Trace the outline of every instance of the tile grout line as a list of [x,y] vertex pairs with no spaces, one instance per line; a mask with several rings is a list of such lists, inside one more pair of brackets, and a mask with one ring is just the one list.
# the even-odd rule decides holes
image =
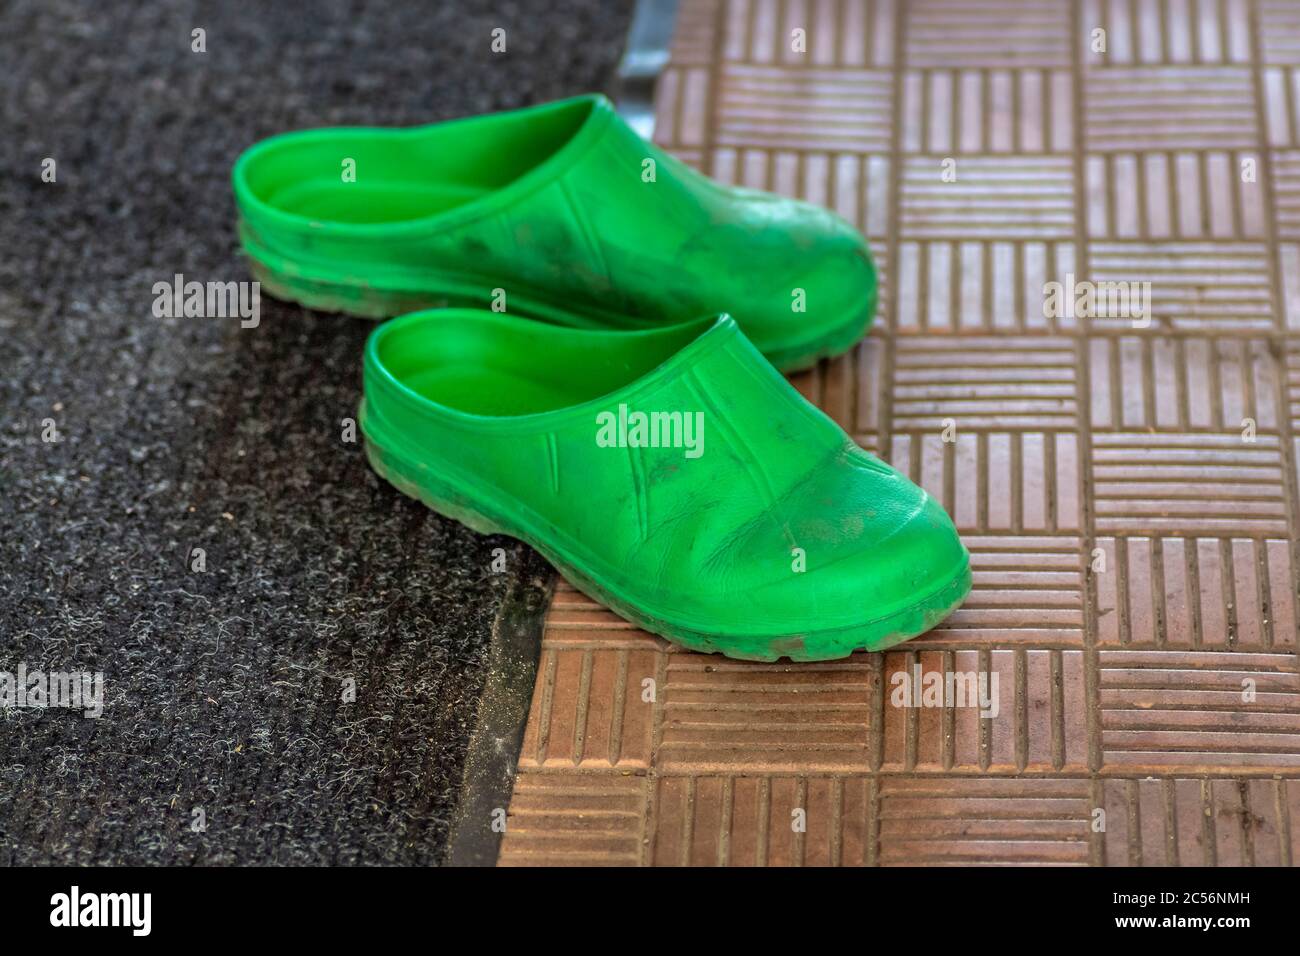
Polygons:
[[657,841],[657,825],[659,782],[658,756],[662,737],[668,678],[668,663],[669,653],[660,647],[655,652],[655,693],[651,721],[651,737],[646,770],[646,790],[640,837],[640,865],[652,865]]
[[[1075,317],[1076,374],[1080,390],[1077,424],[1081,515],[1081,558],[1083,577],[1083,610],[1082,647],[1084,670],[1084,720],[1087,742],[1087,765],[1095,785],[1094,795],[1104,798],[1104,787],[1096,777],[1104,761],[1101,723],[1097,609],[1097,584],[1092,569],[1092,554],[1097,545],[1091,404],[1092,387],[1089,362],[1091,322],[1081,317]],[[1087,134],[1083,20],[1084,9],[1079,0],[1071,0],[1069,32],[1070,37],[1073,120],[1074,261],[1079,275],[1091,275],[1088,235],[1085,227],[1086,139]],[[1102,865],[1104,861],[1104,837],[1090,830],[1089,865]],[[1114,537],[1115,559],[1107,573],[1118,574],[1120,538]]]
[[[887,277],[889,297],[885,319],[887,333],[883,346],[878,374],[886,386],[880,390],[878,458],[889,463],[894,455],[893,429],[893,400],[899,300],[899,282],[901,251],[899,228],[901,219],[903,98],[906,69],[905,61],[907,16],[906,3],[891,1],[893,32],[891,106],[890,120],[889,205],[887,226],[889,267]],[[879,688],[880,700],[879,719],[872,723],[868,745],[867,778],[869,782],[867,847],[866,858],[867,865],[878,866],[880,857],[879,778],[885,752],[884,723],[886,692],[882,684]],[[872,13],[878,15],[878,4],[872,4]],[[879,762],[872,759],[871,755],[878,755]],[[883,656],[881,672],[883,679]]]

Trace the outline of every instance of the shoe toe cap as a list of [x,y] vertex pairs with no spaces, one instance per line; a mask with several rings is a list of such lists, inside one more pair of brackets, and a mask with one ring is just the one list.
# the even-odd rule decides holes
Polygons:
[[733,554],[722,576],[733,612],[742,616],[745,629],[799,633],[858,626],[892,615],[935,596],[964,572],[969,556],[952,522],[938,502],[888,466],[854,446],[835,465],[822,469],[773,512],[772,520],[757,523],[732,537]]
[[871,318],[876,303],[876,271],[866,239],[839,217],[807,203],[789,201],[782,206],[779,247],[768,249],[743,266],[739,275],[750,283],[750,294],[737,297],[748,306],[737,318],[756,345],[766,353],[791,352],[862,330]]

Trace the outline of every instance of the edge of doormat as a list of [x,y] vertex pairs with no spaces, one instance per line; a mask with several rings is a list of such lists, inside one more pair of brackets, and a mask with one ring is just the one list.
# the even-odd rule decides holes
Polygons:
[[553,591],[555,572],[537,552],[524,545],[522,570],[510,586],[492,628],[488,674],[480,700],[478,720],[469,742],[461,788],[461,796],[448,841],[446,863],[452,866],[490,866],[496,863],[502,835],[504,816],[511,798],[518,761],[530,709],[545,622]]
[[[532,548],[525,548],[525,565],[508,592],[493,626],[489,671],[479,706],[479,717],[468,746],[460,799],[446,850],[446,864],[453,866],[489,866],[497,863],[503,832],[504,814],[508,811],[534,689],[546,616],[550,608],[556,572]],[[654,130],[654,86],[668,59],[679,5],[678,0],[637,0],[624,54],[620,62],[611,96],[623,117],[643,138],[650,139]]]

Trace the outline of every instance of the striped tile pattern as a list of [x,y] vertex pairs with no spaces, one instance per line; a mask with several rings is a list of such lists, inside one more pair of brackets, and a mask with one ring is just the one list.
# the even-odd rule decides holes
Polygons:
[[940,67],[1001,65],[1055,67],[1069,61],[1070,32],[1062,5],[1056,0],[1001,0],[993,7],[979,0],[910,0],[907,4],[907,28],[904,36],[907,65]]
[[[1269,330],[1277,324],[1271,283],[1272,273],[1268,246],[1257,242],[1226,243],[1222,242],[1140,243],[1094,242],[1091,247],[1089,278],[1100,290],[1107,284],[1120,284],[1123,290],[1140,290],[1136,301],[1131,291],[1118,297],[1119,308],[1111,307],[1107,315],[1092,316],[1092,328],[1125,330],[1148,325],[1160,330],[1214,330],[1231,331]],[[1150,316],[1142,316],[1138,307],[1124,308],[1125,302],[1144,301],[1149,305]]]
[[1276,244],[1276,256],[1278,279],[1280,287],[1279,300],[1276,306],[1279,320],[1288,332],[1300,331],[1300,243],[1280,241]]
[[1069,241],[937,240],[899,242],[896,329],[903,334],[942,332],[1028,332],[1072,330],[1077,324],[1073,315],[1049,307],[1046,284],[1077,272],[1076,246]]
[[1263,96],[1263,107],[1267,136],[1267,144],[1276,147],[1300,147],[1300,67],[1274,67],[1262,70]]
[[[1264,195],[1266,185],[1262,180],[1258,153],[1253,151],[1206,150],[1190,151],[1109,152],[1089,155],[1086,166],[1087,221],[1089,236],[1095,239],[1263,239],[1267,228]],[[1282,168],[1277,163],[1280,192]]]
[[1058,69],[941,69],[908,71],[903,77],[901,145],[906,152],[944,155],[993,153],[1068,153],[1074,146],[1072,87],[1070,71]]
[[500,861],[503,865],[634,865],[642,861],[645,810],[648,802],[645,777],[610,775],[560,775],[519,772],[509,810],[509,825],[504,835]]
[[1258,431],[1277,432],[1281,424],[1278,389],[1281,371],[1268,341],[1260,338],[1145,335],[1098,337],[1089,341],[1088,371],[1091,384],[1091,423],[1094,430],[1241,432],[1252,424]]
[[721,72],[715,143],[720,146],[847,150],[862,152],[889,150],[892,76],[887,71],[799,69],[728,64]]
[[910,779],[889,777],[880,784],[880,862],[885,865],[1030,864],[1079,865],[1089,863],[1091,825],[1089,788],[1085,780]]
[[1131,150],[1253,148],[1258,146],[1252,72],[1245,68],[1112,68],[1088,71],[1083,88],[1086,102],[1085,148],[1096,151]]
[[1195,64],[1200,65],[1249,64],[1251,56],[1249,0],[1082,0],[1080,7],[1081,36],[1084,40],[1085,61],[1089,67],[1140,65],[1149,66]]
[[1294,651],[1282,654],[1149,650],[1100,650],[1098,680],[1102,745],[1105,762],[1113,766],[1137,765],[1148,768],[1211,767],[1300,768],[1300,681]]
[[[1052,771],[1084,772],[1087,764],[1083,651],[1039,648],[943,651],[916,649],[883,654],[882,700],[877,712],[882,727],[880,748],[873,765],[882,773],[961,771],[989,774]],[[952,693],[935,691],[934,706],[917,706],[915,700],[924,700],[926,674],[987,674],[986,686],[954,684]]]
[[666,772],[702,771],[709,769],[849,772],[866,769],[870,701],[875,676],[869,660],[830,662],[795,668],[786,664],[754,665],[695,654],[669,653],[657,765]]
[[805,150],[780,150],[716,148],[709,174],[720,182],[767,190],[829,207],[872,239],[883,239],[888,233],[889,196],[891,160],[888,155]]
[[668,67],[660,77],[655,106],[655,127],[664,142],[672,145],[679,157],[686,161],[696,160],[698,166],[699,152],[706,139],[706,105],[710,95],[711,77],[707,67]]
[[1293,436],[1300,428],[1300,341],[1287,341],[1285,394],[1286,410]]
[[1277,236],[1286,239],[1300,239],[1300,151],[1278,151],[1273,154],[1273,167],[1276,176],[1275,197],[1275,208]]
[[[767,64],[778,63],[844,68],[887,67],[893,63],[895,23],[898,8],[905,0],[735,0],[731,0],[726,6],[725,20],[722,26],[725,39],[721,54],[724,62]],[[682,21],[678,29],[679,34],[692,28]],[[802,43],[796,41],[797,30],[803,30]],[[801,45],[804,53],[796,52]]]
[[878,329],[844,355],[824,362],[817,367],[792,377],[791,381],[804,396],[828,414],[864,447],[877,452],[881,446],[881,433],[886,406],[885,383],[880,371],[886,358],[887,342]]
[[1105,837],[1101,847],[1103,861],[1110,866],[1276,866],[1300,864],[1300,827],[1296,813],[1300,806],[1300,781],[1277,779],[1200,779],[1181,777],[1107,780],[1102,786],[1101,800],[1105,814]]
[[1286,471],[1280,443],[1276,436],[1256,435],[1254,441],[1244,441],[1240,435],[1097,433],[1092,436],[1095,523],[1098,530],[1107,533],[1173,531],[1208,532],[1240,530],[1263,534],[1286,535],[1289,528],[1285,487]]
[[898,429],[924,431],[944,429],[946,421],[963,429],[1050,428],[1076,428],[1078,407],[1075,344],[1065,337],[926,337],[900,338],[895,353],[893,404],[894,425]]
[[1292,865],[1300,862],[1300,706],[1297,467],[1300,463],[1300,5],[1282,0],[684,0],[672,64],[659,83],[657,137],[681,158],[722,181],[770,190],[833,208],[871,239],[882,275],[876,327],[852,350],[791,380],[860,443],[920,484],[950,512],[972,555],[972,594],[935,630],[892,650],[813,665],[749,664],[684,652],[634,627],[562,583],[552,606],[501,862],[642,865]]
[[[709,66],[713,58],[720,27],[718,20],[720,10],[726,5],[725,0],[694,0],[696,1],[680,5],[671,48],[670,59],[673,68],[689,66]],[[658,98],[663,99],[662,89]]]
[[982,157],[914,157],[903,162],[899,237],[906,239],[939,238],[977,238],[1070,239],[1073,234],[1074,189],[1072,160],[1064,157],[1027,157],[1002,158]]
[[1155,536],[1098,537],[1092,563],[1102,572],[1095,575],[1098,644],[1168,647],[1259,650],[1276,648],[1286,652],[1296,647],[1295,595],[1291,587],[1291,547],[1286,539]]
[[703,774],[691,776],[660,776],[656,792],[656,817],[651,862],[656,865],[728,866],[865,865],[875,861],[876,800],[873,785],[864,777],[789,775],[742,776],[722,774]]
[[1078,438],[1070,432],[975,432],[955,433],[949,441],[944,434],[894,434],[889,462],[949,508],[960,530],[1051,533],[1076,529],[1081,525]]
[[1261,54],[1264,64],[1300,64],[1300,7],[1289,0],[1257,0],[1260,22],[1260,36]]
[[[653,708],[644,682],[655,680],[657,664],[655,649],[638,640],[616,650],[608,648],[612,641],[598,639],[584,647],[564,647],[562,642],[546,650],[541,664],[542,692],[536,696],[520,760],[522,767],[600,767],[643,768],[649,765]],[[578,694],[555,693],[555,688],[577,687]]]
[[916,639],[910,646],[982,648],[991,646],[1082,647],[1084,638],[1085,604],[1085,566],[1081,554],[1081,538],[1070,536],[979,534],[968,530],[972,520],[957,518],[971,556],[973,584],[968,600],[936,629]]

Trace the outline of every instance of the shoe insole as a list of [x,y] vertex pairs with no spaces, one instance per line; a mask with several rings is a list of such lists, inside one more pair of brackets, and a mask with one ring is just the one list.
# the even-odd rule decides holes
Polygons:
[[280,188],[270,198],[271,203],[283,211],[321,221],[357,224],[398,222],[432,216],[480,198],[491,190],[483,186],[465,183],[387,180],[346,182],[340,178],[336,181],[322,178],[299,181]]

